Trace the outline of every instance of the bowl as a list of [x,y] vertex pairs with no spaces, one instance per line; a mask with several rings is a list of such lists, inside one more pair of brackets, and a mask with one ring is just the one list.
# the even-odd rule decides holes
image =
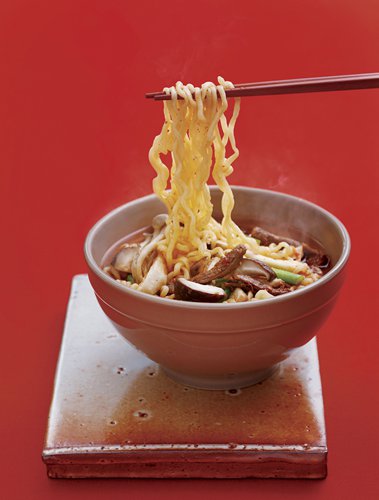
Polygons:
[[[223,304],[195,303],[164,299],[127,288],[110,277],[101,268],[102,259],[111,246],[127,235],[143,227],[150,226],[153,216],[166,210],[155,194],[139,198],[112,211],[99,220],[89,232],[85,244],[85,256],[88,266],[89,278],[100,306],[122,336],[152,360],[158,363],[169,376],[180,383],[204,389],[228,389],[248,386],[261,381],[274,372],[281,362],[289,356],[293,350],[305,344],[313,338],[332,310],[343,282],[350,249],[350,240],[346,229],[338,219],[317,205],[296,197],[273,191],[236,186],[232,186],[235,199],[233,219],[245,228],[257,223],[266,229],[321,245],[331,259],[332,269],[315,283],[287,294],[271,299],[242,303]],[[220,217],[221,192],[212,186],[211,190],[215,218]]]

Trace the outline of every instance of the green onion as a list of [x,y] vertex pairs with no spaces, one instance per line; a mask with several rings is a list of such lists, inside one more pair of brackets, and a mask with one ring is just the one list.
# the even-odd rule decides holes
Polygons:
[[126,280],[132,284],[134,283],[134,279],[132,275],[133,274],[128,274]]
[[219,287],[221,286],[222,288],[222,284],[228,281],[228,279],[226,278],[220,278],[215,280],[215,286],[219,286]]
[[227,287],[225,288],[224,289],[225,294],[226,292],[226,296],[224,300],[224,301],[229,299],[232,291],[232,289],[228,287]]
[[304,276],[280,269],[276,268],[272,268],[278,278],[291,285],[296,285],[300,284],[303,280]]

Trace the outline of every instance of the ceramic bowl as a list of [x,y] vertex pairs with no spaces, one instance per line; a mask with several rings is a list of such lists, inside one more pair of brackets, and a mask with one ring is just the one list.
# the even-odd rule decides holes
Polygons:
[[[149,226],[154,215],[166,211],[155,195],[149,195],[126,204],[114,210],[98,221],[90,231],[85,242],[85,256],[88,266],[89,278],[100,306],[122,336],[163,368],[169,376],[181,383],[206,389],[227,389],[247,386],[258,382],[269,376],[290,353],[313,338],[332,310],[343,281],[350,250],[349,236],[343,224],[333,215],[316,205],[299,198],[272,191],[234,186],[233,190],[235,199],[233,218],[244,228],[257,224],[267,229],[307,241],[318,241],[332,260],[332,269],[318,281],[299,290],[271,299],[243,303],[227,304],[194,303],[164,299],[126,288],[101,271],[101,262],[107,250],[119,240],[142,227]],[[215,218],[220,215],[221,194],[217,189],[211,188]]]

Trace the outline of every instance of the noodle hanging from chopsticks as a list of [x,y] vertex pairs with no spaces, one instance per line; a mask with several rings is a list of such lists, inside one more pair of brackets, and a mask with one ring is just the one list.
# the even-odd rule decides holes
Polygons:
[[[164,238],[159,244],[158,249],[165,256],[168,266],[172,268],[169,278],[179,275],[189,276],[190,266],[205,257],[224,256],[224,249],[230,249],[241,243],[256,251],[259,249],[255,239],[247,236],[232,220],[232,212],[234,205],[234,196],[226,178],[233,172],[233,162],[238,158],[239,152],[235,142],[234,130],[240,107],[240,99],[235,99],[231,117],[228,123],[225,113],[228,107],[225,90],[233,88],[233,84],[219,77],[217,86],[210,82],[204,83],[200,88],[178,82],[174,87],[165,88],[164,92],[171,95],[171,100],[164,101],[164,112],[165,122],[160,133],[155,139],[149,153],[149,160],[157,174],[153,182],[153,190],[166,206],[168,211],[168,220]],[[208,183],[210,174],[222,192],[222,222],[218,223],[212,216],[213,209]],[[171,165],[165,162],[161,155],[171,156]],[[229,143],[232,153],[227,157],[226,150]]]

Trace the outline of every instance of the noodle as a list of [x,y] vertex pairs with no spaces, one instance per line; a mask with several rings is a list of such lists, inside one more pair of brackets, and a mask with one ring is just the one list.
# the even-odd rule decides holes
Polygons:
[[[153,191],[166,206],[168,214],[159,214],[154,217],[152,223],[153,232],[144,234],[145,240],[139,243],[124,244],[104,271],[124,286],[168,299],[211,301],[221,301],[235,303],[266,299],[310,284],[319,279],[324,272],[317,266],[329,258],[307,246],[309,261],[304,256],[304,245],[289,238],[282,238],[261,229],[257,239],[244,233],[233,220],[234,196],[227,179],[233,173],[233,164],[239,155],[234,133],[240,107],[240,98],[234,99],[229,121],[226,116],[228,105],[225,90],[233,88],[233,84],[219,77],[217,85],[207,81],[200,88],[178,82],[175,86],[163,89],[171,98],[164,102],[164,124],[160,133],[154,140],[149,153],[149,160],[156,173],[153,183]],[[222,219],[219,223],[212,217],[213,209],[208,181],[212,177],[222,193],[221,203]],[[261,237],[265,238],[265,243],[261,244]]]
[[[229,123],[225,115],[228,105],[225,89],[233,88],[233,84],[219,77],[217,85],[207,81],[199,88],[177,82],[176,86],[164,89],[165,93],[171,95],[171,100],[164,101],[164,110],[165,122],[161,132],[155,139],[149,154],[149,159],[157,175],[153,182],[153,189],[156,194],[167,207],[168,217],[164,238],[158,245],[159,251],[164,255],[168,265],[172,270],[169,275],[170,279],[179,275],[188,275],[191,265],[203,258],[215,255],[224,255],[224,249],[232,248],[241,243],[256,251],[258,247],[256,240],[245,235],[232,219],[232,212],[234,205],[234,196],[226,178],[233,172],[232,164],[237,159],[239,154],[234,135],[234,130],[240,107],[240,100],[236,98]],[[222,193],[222,208],[223,218],[221,224],[212,218],[213,207],[207,182],[211,174]],[[171,159],[171,166],[164,162],[160,156],[170,153]],[[225,154],[229,143],[232,151],[229,157]]]

